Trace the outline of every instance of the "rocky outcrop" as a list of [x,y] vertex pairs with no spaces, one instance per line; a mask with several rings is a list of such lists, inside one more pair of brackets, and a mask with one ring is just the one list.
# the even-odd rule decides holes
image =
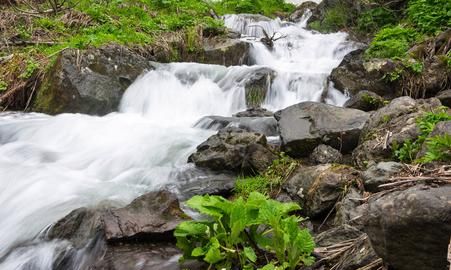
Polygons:
[[357,95],[352,96],[349,100],[345,102],[344,107],[356,109],[368,112],[376,110],[381,107],[384,106],[384,99],[375,93],[369,91],[364,90],[360,91],[356,94]]
[[337,163],[341,163],[343,157],[341,153],[333,147],[321,144],[315,148],[309,158],[311,162],[318,164]]
[[334,87],[343,92],[348,92],[353,96],[358,94],[360,91],[365,90],[373,92],[385,98],[393,98],[402,94],[396,91],[396,84],[387,82],[384,78],[385,74],[393,71],[396,67],[395,63],[389,60],[375,59],[367,61],[363,59],[364,49],[360,49],[347,54],[338,67],[333,70],[329,78],[334,83]]
[[451,232],[451,185],[434,188],[420,185],[404,190],[394,191],[384,196],[370,199],[367,213],[368,218],[365,230],[371,240],[372,245],[378,255],[383,258],[386,263],[398,270],[409,270],[414,269],[418,270],[447,269],[447,253]]
[[299,202],[303,207],[303,211],[310,217],[314,217],[326,213],[332,209],[340,197],[344,187],[359,178],[358,172],[350,167],[343,165],[336,165],[327,164],[309,167],[300,166],[293,174],[283,185],[284,190],[295,200]]
[[221,130],[215,135],[212,136],[197,147],[197,151],[190,156],[188,161],[193,163],[197,166],[219,171],[226,170],[232,171],[238,173],[249,174],[253,174],[264,171],[272,162],[277,156],[267,144],[266,137],[262,134],[250,132],[236,128],[227,128]]
[[103,209],[97,209],[80,208],[73,211],[65,217],[57,222],[49,231],[48,236],[51,239],[65,239],[71,241],[76,248],[82,248],[92,239],[97,235],[108,242],[126,242],[132,240],[136,240],[141,241],[146,240],[157,241],[165,239],[166,241],[171,238],[171,233],[180,222],[187,218],[179,207],[178,199],[175,195],[166,191],[160,192],[150,192],[136,199],[124,208],[114,209],[109,208]]
[[274,117],[234,117],[212,116],[205,116],[194,126],[208,129],[219,130],[228,127],[236,127],[250,132],[254,132],[263,134],[266,136],[278,136],[277,122]]
[[37,93],[37,97],[34,103],[33,110],[50,114],[67,113],[81,113],[99,115],[103,115],[116,110],[118,106],[123,93],[130,84],[141,74],[146,70],[151,68],[148,60],[127,48],[116,45],[111,45],[96,49],[80,50],[72,49],[64,50],[58,57],[54,65],[46,75],[45,80]]
[[307,156],[320,144],[325,144],[341,150],[344,153],[352,151],[357,145],[361,130],[370,116],[365,112],[358,110],[338,107],[321,103],[309,102],[304,102],[289,107],[280,111],[276,112],[275,116],[278,122],[282,145],[283,150],[291,156],[296,157]]
[[401,145],[407,140],[416,139],[419,135],[419,130],[417,126],[416,119],[426,112],[431,111],[441,105],[439,100],[435,99],[421,100],[415,100],[409,97],[401,97],[394,100],[386,106],[372,113],[361,134],[358,147],[353,152],[353,159],[355,164],[361,168],[365,168],[370,161],[378,162],[381,161],[388,161],[392,159],[393,148],[397,145]]

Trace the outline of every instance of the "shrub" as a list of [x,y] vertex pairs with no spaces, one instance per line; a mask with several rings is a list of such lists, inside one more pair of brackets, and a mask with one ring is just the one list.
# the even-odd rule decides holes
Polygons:
[[230,201],[218,196],[196,196],[187,201],[188,206],[209,217],[210,220],[181,222],[174,232],[177,241],[177,245],[183,252],[182,260],[187,259],[196,259],[204,261],[217,269],[253,269],[265,265],[266,269],[288,269],[292,270],[301,265],[310,265],[314,262],[311,254],[314,248],[313,239],[307,229],[300,229],[299,224],[303,219],[289,213],[301,209],[296,203],[281,203],[256,192],[252,192],[246,200],[241,197],[234,201]]
[[214,4],[215,9],[221,14],[240,13],[248,13],[261,14],[267,16],[272,17],[276,15],[281,12],[290,12],[294,11],[295,7],[293,4],[287,3],[283,0],[224,0],[220,1],[216,1]]
[[378,32],[375,36],[366,52],[366,56],[372,58],[389,58],[404,57],[410,46],[413,42],[418,39],[418,35],[414,29],[404,27],[400,25],[396,25],[398,26],[384,28]]
[[419,163],[427,163],[435,161],[440,161],[451,162],[451,135],[447,134],[443,134],[445,135],[440,135],[429,138],[426,139],[426,152],[424,156],[419,159]]
[[378,7],[373,9],[368,10],[362,13],[357,20],[357,26],[360,31],[365,32],[373,32],[383,27],[391,24],[395,24],[397,20],[396,14],[392,10],[382,7]]
[[420,31],[426,33],[430,34],[434,34],[451,26],[451,1],[447,0],[410,0],[409,2],[407,11],[408,17],[416,26]]
[[324,18],[321,23],[321,28],[326,31],[337,31],[342,29],[346,27],[347,26],[348,18],[348,14],[349,10],[343,5],[339,4],[327,10],[325,14]]

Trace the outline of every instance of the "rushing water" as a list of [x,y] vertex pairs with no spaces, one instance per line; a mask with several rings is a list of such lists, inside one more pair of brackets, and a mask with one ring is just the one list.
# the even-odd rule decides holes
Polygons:
[[[94,206],[105,203],[121,206],[147,191],[158,189],[175,181],[174,172],[193,168],[186,163],[188,155],[194,151],[195,147],[211,135],[213,131],[193,128],[193,124],[205,115],[217,115],[228,116],[245,109],[245,84],[252,79],[254,73],[264,68],[274,69],[276,75],[267,94],[264,107],[274,111],[305,100],[323,101],[341,106],[346,98],[327,83],[326,78],[331,71],[353,47],[342,33],[324,35],[305,30],[305,21],[295,24],[259,17],[230,15],[225,18],[225,25],[243,34],[243,40],[252,43],[251,54],[254,66],[228,67],[190,63],[156,64],[156,69],[138,78],[125,93],[118,111],[102,117],[79,114],[64,114],[53,116],[35,113],[24,114],[6,113],[0,115],[0,248],[0,269],[51,269],[53,261],[60,252],[68,247],[69,243],[62,241],[44,241],[41,236],[49,226],[72,210],[84,206]],[[265,33],[281,38],[275,42],[272,51],[258,41]],[[76,268],[83,269],[83,255],[81,254]]]

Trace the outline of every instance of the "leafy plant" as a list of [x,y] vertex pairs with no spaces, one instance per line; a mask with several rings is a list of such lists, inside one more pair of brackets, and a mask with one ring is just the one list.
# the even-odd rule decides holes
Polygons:
[[29,58],[29,59],[26,64],[25,70],[19,76],[19,78],[23,79],[27,79],[30,78],[39,67],[39,63],[34,60],[33,58]]
[[272,200],[257,192],[252,192],[246,200],[240,197],[234,201],[230,201],[218,196],[196,196],[187,201],[188,206],[209,217],[209,220],[183,222],[176,229],[174,233],[177,240],[177,245],[183,252],[183,259],[198,259],[206,262],[217,269],[230,269],[234,267],[241,269],[255,269],[260,266],[265,266],[261,269],[294,269],[300,265],[310,265],[314,262],[311,254],[314,248],[313,239],[307,229],[300,229],[299,224],[303,219],[289,213],[300,209],[299,205],[292,203],[282,203]]
[[445,135],[440,135],[432,137],[426,139],[426,147],[427,149],[425,155],[419,159],[419,163],[427,163],[435,161],[451,161],[451,135],[447,134],[443,134]]
[[406,53],[413,42],[418,39],[418,35],[414,29],[409,28],[399,25],[392,27],[386,27],[379,31],[375,36],[369,47],[366,52],[366,56],[370,58],[390,58],[403,57]]
[[4,81],[0,79],[0,92],[2,92],[6,90],[7,90],[8,84]]
[[395,12],[387,8],[383,7],[377,7],[366,11],[361,14],[357,20],[357,27],[360,31],[365,32],[372,32],[377,30],[382,27],[396,23],[397,19]]
[[408,17],[416,26],[420,31],[425,33],[434,34],[451,26],[451,1],[447,0],[410,0],[408,6],[407,13]]

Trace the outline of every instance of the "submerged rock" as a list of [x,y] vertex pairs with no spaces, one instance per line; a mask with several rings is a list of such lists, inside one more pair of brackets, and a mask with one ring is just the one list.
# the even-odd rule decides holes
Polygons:
[[377,254],[389,265],[398,270],[419,270],[446,269],[448,248],[451,232],[451,185],[434,188],[420,185],[405,190],[395,191],[384,196],[371,199],[368,204],[367,216],[368,220],[365,229]]
[[197,147],[197,151],[190,156],[188,161],[193,163],[197,166],[219,171],[226,170],[232,171],[237,173],[252,174],[264,171],[278,157],[267,144],[266,137],[262,134],[250,132],[236,128],[227,128],[221,130],[215,135],[212,136]]
[[278,122],[282,145],[283,150],[291,156],[296,157],[308,156],[319,144],[325,144],[341,150],[344,153],[352,151],[357,145],[361,130],[368,119],[369,114],[359,110],[338,107],[321,103],[309,102],[304,102],[289,107],[280,111],[276,112],[275,117]]
[[310,217],[314,217],[326,213],[332,209],[340,197],[343,189],[354,181],[359,178],[358,172],[349,166],[341,165],[335,165],[327,164],[308,167],[299,167],[288,180],[284,183],[283,187],[292,198],[298,201],[303,207],[303,211]]
[[49,114],[70,113],[81,113],[97,115],[104,115],[113,111],[117,110],[122,95],[129,85],[141,74],[146,70],[151,68],[150,64],[147,59],[124,47],[116,45],[111,45],[96,49],[80,50],[72,49],[64,50],[58,57],[54,65],[46,75],[43,83],[38,91],[32,110]]

